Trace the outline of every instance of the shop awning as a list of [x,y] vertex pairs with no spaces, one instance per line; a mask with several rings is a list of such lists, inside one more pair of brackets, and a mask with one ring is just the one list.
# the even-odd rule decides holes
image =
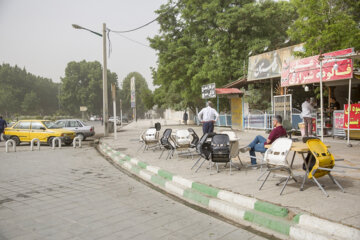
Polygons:
[[216,88],[216,94],[220,95],[235,94],[243,94],[243,92],[236,88]]

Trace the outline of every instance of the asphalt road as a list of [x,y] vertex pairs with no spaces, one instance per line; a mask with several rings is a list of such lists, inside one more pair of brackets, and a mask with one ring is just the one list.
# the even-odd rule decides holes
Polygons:
[[124,174],[109,163],[91,146],[92,141],[85,141],[84,147],[75,149],[69,147],[53,150],[47,146],[42,146],[40,151],[29,151],[29,145],[25,144],[17,148],[17,152],[5,153],[4,142],[0,143],[0,239],[26,240],[39,239],[174,239],[264,239],[256,234],[239,228],[188,207],[156,191]]

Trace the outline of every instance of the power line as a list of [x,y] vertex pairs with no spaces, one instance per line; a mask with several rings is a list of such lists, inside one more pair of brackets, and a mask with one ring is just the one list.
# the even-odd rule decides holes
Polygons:
[[146,47],[150,48],[154,50],[154,49],[147,45],[136,40],[130,38],[119,33],[113,31],[113,32],[122,37],[130,41],[143,46]]

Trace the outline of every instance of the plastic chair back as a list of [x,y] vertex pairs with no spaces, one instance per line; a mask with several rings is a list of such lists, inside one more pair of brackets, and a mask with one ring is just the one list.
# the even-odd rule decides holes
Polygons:
[[286,159],[292,145],[292,140],[287,138],[278,138],[273,142],[271,146],[265,153],[264,159],[268,164],[275,165],[288,166],[288,163]]
[[[316,161],[314,165],[310,170],[309,168],[309,173],[308,178],[312,178],[313,177],[318,178],[328,174],[329,172],[330,171],[322,170],[317,170],[316,169],[320,167],[323,168],[327,168],[331,169],[333,168],[335,164],[335,160],[333,155],[328,151],[328,149],[324,143],[319,139],[309,139],[306,143],[310,151],[315,158]],[[314,175],[312,174],[314,170],[316,171]]]
[[196,147],[199,141],[199,138],[195,131],[191,128],[188,128],[188,130],[192,137],[192,140],[190,144],[190,147]]
[[160,131],[161,130],[161,126],[160,122],[156,122],[155,125],[155,127],[156,131]]
[[144,136],[145,141],[156,141],[157,139],[157,132],[155,128],[149,128],[145,133],[145,138]]
[[171,144],[170,139],[169,141],[172,131],[172,129],[166,129],[163,134],[163,135],[160,140],[161,145],[165,148],[168,149],[174,149],[174,146]]
[[229,136],[226,134],[217,134],[212,137],[211,146],[211,160],[214,162],[229,162],[230,160],[230,143]]
[[177,144],[181,146],[186,145],[190,145],[191,140],[190,139],[190,134],[188,130],[178,130],[176,133],[175,137],[176,141]]

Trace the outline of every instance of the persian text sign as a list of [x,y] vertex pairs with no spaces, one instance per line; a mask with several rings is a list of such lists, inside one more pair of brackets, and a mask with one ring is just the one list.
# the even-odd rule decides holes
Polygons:
[[[288,64],[287,66],[285,62],[283,63],[281,77],[281,86],[284,87],[295,85],[300,85],[320,82],[320,66],[319,55],[310,57],[292,61]],[[322,82],[337,80],[347,79],[352,78],[353,74],[353,64],[351,59],[346,59],[326,58],[330,56],[336,57],[354,52],[352,48],[342,50],[323,54],[324,58],[322,61]]]
[[[350,107],[350,129],[356,129],[360,130],[360,104],[351,104]],[[344,128],[348,129],[348,104],[345,104],[344,117]]]
[[295,58],[293,55],[294,52],[299,52],[303,51],[303,44],[296,45],[261,54],[249,57],[248,76],[248,81],[251,81],[279,77],[281,76],[282,64],[286,64]]

